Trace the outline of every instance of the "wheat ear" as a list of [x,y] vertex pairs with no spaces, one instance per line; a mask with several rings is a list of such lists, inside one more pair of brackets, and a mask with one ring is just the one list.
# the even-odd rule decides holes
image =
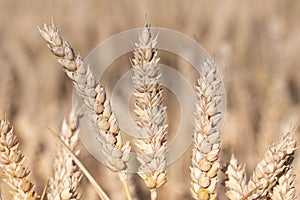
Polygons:
[[219,106],[221,102],[221,98],[223,94],[218,92],[221,82],[214,64],[210,59],[205,59],[203,67],[203,71],[195,86],[195,91],[197,99],[195,106],[196,109],[195,114],[195,119],[194,138],[192,156],[192,163],[190,168],[191,174],[191,192],[194,199],[199,199],[203,200],[208,199],[216,199],[217,175],[220,165],[218,159],[219,159],[220,145],[220,132],[219,125],[221,118],[221,112]]
[[28,168],[24,166],[24,162],[25,156],[21,152],[19,148],[19,142],[17,138],[13,132],[13,128],[10,124],[8,120],[0,120],[0,166],[4,173],[5,180],[11,189],[10,191],[13,196],[13,200],[26,199],[39,199],[38,195],[34,190],[34,185],[30,179],[30,172]]
[[134,96],[136,99],[135,106],[136,122],[139,133],[141,137],[135,143],[139,151],[137,155],[137,158],[140,163],[140,167],[138,169],[138,174],[145,182],[151,193],[151,199],[156,199],[156,189],[167,183],[166,170],[167,163],[166,158],[167,149],[166,145],[167,123],[166,118],[167,120],[166,108],[162,104],[163,98],[162,94],[163,86],[159,82],[160,72],[157,64],[159,60],[157,53],[156,45],[157,41],[155,37],[153,37],[150,31],[150,26],[147,25],[142,31],[139,37],[139,43],[135,43],[134,57],[132,60],[133,73],[132,78],[134,89]]
[[128,141],[124,142],[122,138],[116,117],[112,112],[112,110],[110,102],[106,95],[105,88],[98,84],[89,67],[84,65],[82,57],[75,53],[68,43],[62,38],[57,28],[53,24],[49,26],[44,25],[43,28],[39,28],[40,33],[47,42],[50,50],[56,56],[57,60],[64,68],[64,70],[73,82],[76,91],[84,100],[87,110],[89,118],[98,133],[98,139],[101,151],[104,155],[106,164],[112,171],[119,173],[119,176],[125,187],[124,187],[127,197],[130,198],[127,192],[127,163],[130,158],[130,150],[131,148]]
[[293,159],[296,148],[296,142],[292,136],[291,133],[287,133],[283,138],[283,140],[277,144],[274,144],[269,148],[261,162],[259,162],[252,176],[249,181],[248,186],[248,194],[243,199],[248,199],[267,198],[271,195],[268,193],[272,190],[277,183],[278,178],[289,168]]
[[54,137],[57,141],[62,147],[72,158],[77,165],[85,175],[86,177],[94,188],[98,194],[101,200],[110,200],[110,199],[100,186],[88,171],[86,168],[76,156],[73,152],[62,140],[55,131],[50,128],[48,128],[50,132]]
[[227,197],[231,200],[239,200],[244,197],[247,193],[246,175],[245,170],[245,165],[239,165],[237,160],[233,154],[232,155],[230,162],[226,171],[226,176],[227,174],[228,179],[225,183],[225,185],[227,189],[226,193]]
[[295,178],[296,176],[293,172],[292,167],[288,167],[284,173],[279,177],[277,184],[273,189],[273,194],[272,192],[271,199],[274,200],[295,200],[297,199],[295,185]]
[[[54,160],[54,176],[50,179],[49,184],[49,188],[50,190],[47,196],[49,200],[50,199],[56,200],[57,199],[67,200],[71,199],[73,200],[77,200],[81,199],[81,195],[78,188],[80,181],[82,177],[82,172],[74,162],[71,156],[60,146],[58,146],[55,159]],[[78,122],[79,116],[77,115],[75,110],[72,110],[69,117],[69,120],[64,120],[62,126],[61,134],[60,136],[67,146],[73,151],[77,157],[81,151],[77,149],[79,142],[79,135]]]

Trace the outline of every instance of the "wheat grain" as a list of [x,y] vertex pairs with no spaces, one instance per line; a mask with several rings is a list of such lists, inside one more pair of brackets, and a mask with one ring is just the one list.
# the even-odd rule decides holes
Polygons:
[[[49,186],[50,190],[47,195],[48,199],[59,200],[59,199],[64,200],[71,200],[69,199],[76,200],[81,199],[81,195],[78,188],[80,181],[82,177],[82,172],[74,162],[72,158],[60,145],[57,149],[56,156],[54,160],[54,176],[50,179]],[[62,125],[61,138],[65,143],[75,154],[77,157],[81,151],[76,148],[79,142],[79,134],[78,123],[79,117],[76,113],[76,109],[71,111],[68,122],[64,120]]]
[[23,164],[25,158],[22,154],[19,148],[19,143],[17,137],[13,133],[13,128],[8,121],[9,120],[0,120],[0,166],[3,171],[6,178],[5,181],[10,186],[12,195],[14,200],[25,199],[31,200],[35,199],[39,199],[37,194],[34,190],[34,185],[30,179],[30,172],[28,168]]
[[262,198],[266,198],[270,195],[269,192],[273,189],[276,184],[278,179],[285,170],[290,167],[296,147],[296,142],[292,136],[291,133],[287,133],[283,138],[283,140],[277,144],[273,143],[266,153],[262,161],[258,163],[256,168],[252,176],[249,181],[248,186],[248,194],[243,198],[253,199]]
[[218,160],[220,149],[220,131],[218,127],[221,119],[221,112],[219,106],[221,102],[222,93],[218,92],[221,82],[216,70],[214,63],[210,60],[206,59],[203,66],[203,71],[195,86],[195,90],[197,98],[195,116],[194,140],[193,144],[194,146],[192,154],[192,163],[190,168],[191,174],[191,186],[190,190],[194,199],[216,199],[217,175],[220,165]]
[[226,175],[228,176],[228,180],[225,183],[226,188],[228,189],[226,192],[227,197],[232,200],[240,200],[243,196],[247,194],[246,176],[245,169],[245,165],[239,165],[237,160],[233,154],[232,155],[230,162],[226,171]]
[[167,125],[166,118],[167,120],[166,109],[162,104],[163,99],[162,92],[163,87],[159,83],[160,72],[157,64],[159,60],[157,56],[157,49],[155,49],[157,41],[155,37],[153,37],[150,31],[150,26],[147,25],[142,31],[139,37],[139,43],[135,43],[134,57],[132,60],[133,73],[132,78],[134,89],[135,87],[134,94],[136,101],[135,105],[136,121],[138,131],[141,137],[135,143],[139,151],[137,158],[140,163],[140,167],[138,169],[138,174],[145,182],[151,193],[151,199],[156,199],[156,189],[162,186],[167,182],[166,171],[167,162],[166,157],[167,150],[166,143]]

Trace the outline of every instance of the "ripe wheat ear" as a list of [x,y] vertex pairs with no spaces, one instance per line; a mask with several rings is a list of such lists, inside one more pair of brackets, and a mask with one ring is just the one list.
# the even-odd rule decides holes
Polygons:
[[162,186],[167,182],[166,171],[167,163],[166,159],[167,149],[166,142],[167,126],[167,119],[166,108],[162,104],[163,99],[162,92],[163,87],[159,82],[160,72],[157,64],[159,60],[157,53],[156,45],[157,41],[155,37],[153,37],[150,30],[150,26],[147,25],[142,31],[139,38],[139,43],[135,43],[134,57],[132,60],[133,73],[132,78],[134,89],[134,95],[136,99],[135,108],[134,112],[136,113],[136,125],[141,138],[137,140],[135,144],[139,151],[137,155],[137,158],[140,163],[140,167],[138,169],[138,174],[145,182],[150,191],[152,200],[157,199],[157,193],[156,189]]
[[258,163],[256,168],[247,185],[246,182],[245,165],[242,166],[238,164],[236,159],[233,155],[226,171],[228,179],[225,183],[227,189],[226,193],[227,197],[231,200],[274,199],[278,200],[281,199],[286,199],[293,200],[297,199],[295,188],[295,175],[293,174],[291,165],[293,161],[296,148],[296,142],[289,131],[278,144],[273,143],[266,153],[262,161]]
[[13,196],[13,200],[27,199],[34,200],[39,198],[37,194],[34,190],[35,185],[32,182],[29,177],[30,173],[29,169],[24,165],[24,161],[25,157],[21,152],[19,148],[19,142],[17,138],[13,132],[13,128],[9,122],[10,121],[6,120],[0,120],[0,166],[6,178],[5,181],[11,188],[10,192]]
[[190,190],[194,199],[205,200],[209,199],[213,200],[217,197],[216,189],[218,181],[217,174],[220,167],[219,161],[220,143],[220,133],[219,124],[222,118],[221,112],[219,107],[221,102],[221,98],[223,94],[218,92],[221,82],[219,75],[217,73],[216,67],[212,61],[206,58],[203,65],[203,71],[195,86],[195,90],[197,101],[195,104],[196,111],[195,112],[195,117],[194,138],[192,156],[192,162],[190,167],[191,175],[191,186]]
[[[47,195],[48,199],[70,199],[77,200],[81,199],[81,195],[79,191],[79,184],[81,180],[82,176],[82,172],[74,162],[71,156],[60,146],[58,146],[57,149],[53,167],[54,169],[54,173],[53,178],[50,179],[49,184],[49,191]],[[73,151],[77,157],[81,151],[76,148],[79,143],[79,117],[76,113],[76,110],[72,110],[70,114],[69,119],[63,121],[61,133],[60,137],[69,148]]]
[[118,172],[120,179],[123,183],[125,192],[128,199],[131,199],[130,195],[128,191],[127,178],[128,169],[127,164],[130,158],[130,152],[131,148],[128,141],[126,142],[123,141],[116,117],[112,111],[110,100],[107,98],[105,88],[100,85],[96,80],[89,66],[85,66],[82,57],[75,53],[67,41],[62,38],[57,28],[53,24],[49,26],[45,24],[42,28],[38,28],[42,36],[46,41],[50,50],[56,57],[58,62],[62,65],[65,72],[74,83],[74,87],[78,95],[81,96],[84,101],[89,118],[98,134],[97,136],[99,143],[99,149],[104,155],[106,166],[114,172]]
[[284,139],[277,144],[273,143],[269,148],[261,162],[258,163],[256,168],[254,171],[252,176],[249,181],[248,186],[248,194],[244,197],[249,199],[266,198],[270,197],[270,193],[277,184],[280,177],[286,173],[288,168],[290,168],[293,160],[296,147],[296,142],[293,137],[291,133],[287,133],[283,138]]

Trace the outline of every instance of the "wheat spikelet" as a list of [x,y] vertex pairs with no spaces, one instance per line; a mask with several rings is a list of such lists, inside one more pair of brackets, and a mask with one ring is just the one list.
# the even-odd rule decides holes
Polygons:
[[134,57],[132,60],[133,73],[132,77],[133,85],[135,89],[134,94],[136,101],[135,105],[136,121],[137,127],[141,138],[136,141],[136,145],[139,150],[137,158],[141,164],[138,170],[139,177],[142,177],[151,192],[152,199],[156,199],[156,189],[167,183],[166,170],[167,163],[166,158],[167,149],[166,145],[167,123],[166,107],[162,105],[163,98],[162,93],[163,86],[159,84],[159,80],[160,75],[159,68],[157,64],[159,60],[157,56],[157,49],[155,49],[157,41],[151,34],[149,25],[146,25],[139,37],[139,43],[135,43]]
[[120,173],[120,178],[124,181],[127,175],[127,167],[126,163],[128,162],[130,150],[129,142],[123,142],[118,124],[115,116],[112,112],[109,99],[107,99],[105,89],[95,82],[96,80],[88,66],[84,66],[82,57],[75,54],[73,50],[67,42],[63,40],[57,28],[53,24],[49,26],[44,25],[43,28],[39,28],[40,33],[47,42],[52,53],[57,57],[57,61],[63,66],[66,73],[72,80],[77,93],[83,98],[88,112],[88,116],[98,133],[98,140],[100,144],[101,150],[106,160],[106,164],[112,171]]
[[[54,160],[54,176],[50,179],[49,186],[50,191],[47,195],[48,199],[57,200],[77,200],[81,199],[81,195],[78,188],[82,176],[82,172],[74,162],[71,157],[60,145],[57,149],[56,156]],[[81,151],[76,148],[79,142],[79,134],[78,123],[79,117],[74,110],[70,114],[68,122],[64,119],[62,126],[61,138],[65,143],[75,154],[77,157]]]
[[268,150],[265,155],[263,159],[257,166],[252,176],[249,181],[248,186],[248,191],[249,193],[245,196],[249,199],[266,198],[270,195],[269,193],[273,188],[276,184],[279,177],[290,167],[296,147],[296,142],[292,137],[291,133],[287,133],[284,137],[282,141],[277,144],[273,144]]
[[226,192],[227,197],[232,200],[239,200],[243,198],[247,193],[246,176],[245,169],[245,165],[239,165],[237,160],[233,154],[232,155],[230,162],[226,171],[226,175],[228,176],[228,180],[225,183],[226,188],[228,189]]
[[218,92],[221,82],[216,70],[214,63],[211,60],[207,59],[204,61],[203,72],[197,82],[195,88],[197,99],[197,101],[195,105],[196,109],[195,115],[194,142],[193,141],[194,146],[192,154],[192,163],[190,168],[191,174],[191,192],[194,199],[216,199],[217,175],[220,165],[218,160],[220,149],[220,132],[218,125],[221,119],[221,113],[219,107],[222,94]]
[[13,196],[14,200],[24,199],[31,200],[35,199],[39,199],[34,189],[34,185],[30,179],[30,172],[28,168],[23,164],[25,158],[22,154],[19,148],[19,143],[16,136],[13,133],[13,128],[8,121],[9,120],[0,120],[0,166],[4,173],[6,179],[5,180],[12,190],[10,191]]
[[279,177],[277,184],[273,189],[273,194],[272,192],[271,199],[274,200],[295,200],[297,199],[295,185],[295,178],[296,176],[293,172],[292,167],[288,167],[284,173]]

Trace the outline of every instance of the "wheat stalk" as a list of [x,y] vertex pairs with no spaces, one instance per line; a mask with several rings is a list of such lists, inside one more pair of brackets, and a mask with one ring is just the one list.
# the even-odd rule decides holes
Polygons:
[[[127,163],[130,157],[130,149],[129,142],[123,142],[118,124],[115,116],[112,112],[110,101],[106,96],[105,88],[101,86],[96,81],[89,67],[83,64],[83,58],[75,53],[68,43],[62,38],[57,28],[53,24],[49,26],[45,24],[43,28],[39,28],[40,33],[47,42],[49,48],[53,54],[57,57],[57,61],[63,66],[65,71],[72,81],[73,81],[76,92],[83,98],[88,112],[88,116],[98,134],[98,139],[101,151],[104,154],[106,166],[113,171],[119,173],[119,176],[124,185],[127,185]],[[128,199],[130,196],[127,192],[127,188],[124,188]]]
[[195,90],[197,98],[195,116],[194,140],[193,144],[194,146],[192,154],[192,163],[190,167],[191,175],[191,186],[190,190],[194,199],[216,199],[217,175],[220,165],[218,159],[219,159],[220,145],[220,131],[218,127],[221,119],[221,113],[219,106],[221,102],[221,98],[223,94],[218,92],[221,82],[216,70],[214,63],[210,60],[206,59],[203,66],[203,71],[195,86]]
[[139,197],[137,184],[138,184],[134,178],[134,177],[135,176],[131,175],[128,180],[130,187],[131,185],[130,189],[130,193],[132,198],[132,200],[139,200]]
[[284,173],[279,177],[277,184],[273,189],[273,194],[272,192],[271,199],[274,200],[295,200],[297,199],[295,185],[295,178],[296,176],[293,172],[292,167],[288,167]]
[[277,183],[278,178],[289,168],[293,159],[293,156],[296,149],[296,142],[291,135],[291,133],[287,133],[283,138],[283,139],[280,143],[276,144],[273,143],[266,153],[263,159],[257,166],[252,176],[249,181],[248,186],[248,194],[243,199],[249,199],[266,198],[270,195],[269,193],[274,187]]
[[0,166],[3,171],[6,178],[5,181],[9,185],[11,189],[10,191],[13,196],[13,200],[26,199],[31,200],[35,199],[39,199],[38,195],[34,190],[34,185],[30,179],[30,172],[28,168],[24,165],[24,161],[25,157],[22,154],[19,148],[19,142],[17,138],[13,132],[13,128],[10,124],[8,120],[0,120]]
[[[60,145],[57,149],[56,156],[54,160],[54,176],[50,179],[49,186],[50,191],[47,197],[54,200],[58,199],[67,200],[71,199],[73,200],[77,200],[81,199],[81,195],[78,189],[80,181],[82,177],[82,172],[74,162],[72,158]],[[78,123],[79,117],[74,109],[70,114],[68,122],[64,120],[62,125],[61,138],[65,143],[74,153],[77,157],[81,151],[76,149],[79,142],[79,134]]]
[[226,171],[226,175],[228,176],[228,180],[225,183],[226,188],[228,189],[226,192],[227,197],[232,200],[239,200],[247,194],[246,174],[245,171],[245,165],[239,165],[237,160],[233,154],[232,155],[230,162]]
[[160,75],[158,64],[159,59],[157,56],[157,50],[156,48],[157,38],[153,37],[150,30],[150,26],[148,24],[142,31],[139,37],[139,43],[135,43],[134,57],[132,60],[133,73],[132,78],[134,89],[134,95],[136,99],[135,108],[134,112],[136,113],[136,124],[141,138],[138,139],[135,144],[139,150],[137,158],[140,163],[140,167],[138,169],[138,174],[145,182],[151,193],[151,199],[156,199],[156,189],[162,186],[167,182],[166,171],[167,162],[166,157],[167,149],[166,144],[167,124],[166,120],[167,120],[166,108],[162,104],[163,98],[162,94],[163,86],[159,84],[159,79]]

